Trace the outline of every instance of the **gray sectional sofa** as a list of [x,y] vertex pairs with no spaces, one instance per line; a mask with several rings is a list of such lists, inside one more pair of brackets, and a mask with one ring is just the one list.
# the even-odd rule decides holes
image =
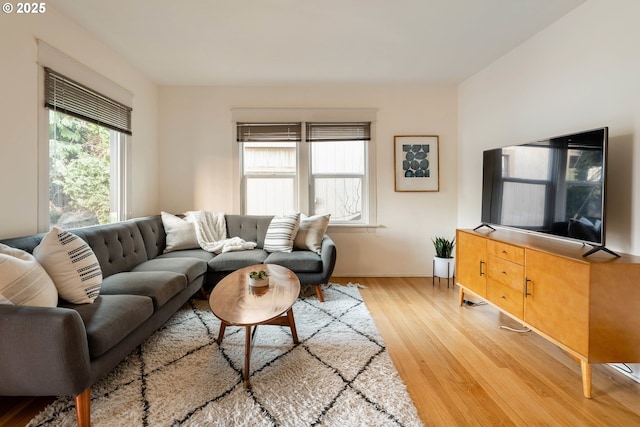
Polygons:
[[[92,304],[75,305],[61,300],[56,308],[0,305],[0,396],[75,396],[78,426],[90,425],[90,387],[101,377],[112,369],[165,322],[186,302],[200,290],[203,294],[227,274],[239,268],[259,263],[274,263],[288,267],[297,274],[302,285],[314,285],[318,296],[322,300],[321,285],[327,283],[335,266],[337,248],[329,236],[323,236],[321,255],[311,251],[295,250],[290,253],[278,252],[268,253],[261,248],[272,216],[226,215],[228,237],[238,236],[247,241],[257,242],[256,249],[215,255],[200,249],[190,249],[163,253],[166,245],[166,235],[161,217],[157,215],[106,225],[70,230],[89,244],[98,259],[103,276],[100,294]],[[45,235],[36,235],[0,240],[4,244],[32,253]]]

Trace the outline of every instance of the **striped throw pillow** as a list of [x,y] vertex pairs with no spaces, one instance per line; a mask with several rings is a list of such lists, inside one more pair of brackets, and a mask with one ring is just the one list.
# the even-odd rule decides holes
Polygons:
[[310,250],[319,254],[321,253],[322,241],[327,229],[330,219],[331,214],[317,215],[308,217],[302,214],[298,231],[294,241],[294,249]]
[[55,307],[58,302],[58,293],[53,282],[41,265],[37,261],[34,256],[22,250],[5,245],[0,243],[0,304],[26,306]]
[[266,233],[263,249],[268,252],[291,252],[293,248],[293,243],[299,227],[300,219],[300,213],[288,214],[290,215],[277,216],[272,219]]
[[41,242],[33,251],[35,257],[42,265],[53,281],[61,298],[75,304],[92,303],[98,297],[102,282],[102,272],[98,260],[90,246],[81,238],[57,227],[53,227],[44,237]]

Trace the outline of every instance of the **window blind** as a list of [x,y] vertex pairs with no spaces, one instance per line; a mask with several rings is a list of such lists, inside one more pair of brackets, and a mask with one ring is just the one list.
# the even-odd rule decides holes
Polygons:
[[344,141],[366,141],[370,140],[370,122],[356,122],[348,123],[306,123],[306,136],[307,142],[321,142]]
[[301,123],[237,123],[237,142],[280,142],[284,141],[291,142],[297,142],[301,141]]
[[127,134],[132,136],[131,123],[131,117],[132,109],[60,74],[50,69],[45,67],[45,107],[51,109]]

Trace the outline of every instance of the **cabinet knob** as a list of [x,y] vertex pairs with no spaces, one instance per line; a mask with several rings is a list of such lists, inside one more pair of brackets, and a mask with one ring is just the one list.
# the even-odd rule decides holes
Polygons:
[[501,299],[505,299],[507,298],[503,295],[502,294]]
[[502,254],[506,254],[508,252],[506,250],[502,250],[501,252]]
[[502,274],[505,275],[507,274],[506,271],[502,271]]

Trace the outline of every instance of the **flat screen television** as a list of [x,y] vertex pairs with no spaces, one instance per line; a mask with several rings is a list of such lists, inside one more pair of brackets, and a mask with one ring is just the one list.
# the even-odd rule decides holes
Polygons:
[[608,128],[604,127],[587,131],[550,138],[529,143],[508,146],[483,151],[482,225],[508,227],[578,241],[595,247],[584,256],[599,250],[610,251],[605,248],[605,210]]

